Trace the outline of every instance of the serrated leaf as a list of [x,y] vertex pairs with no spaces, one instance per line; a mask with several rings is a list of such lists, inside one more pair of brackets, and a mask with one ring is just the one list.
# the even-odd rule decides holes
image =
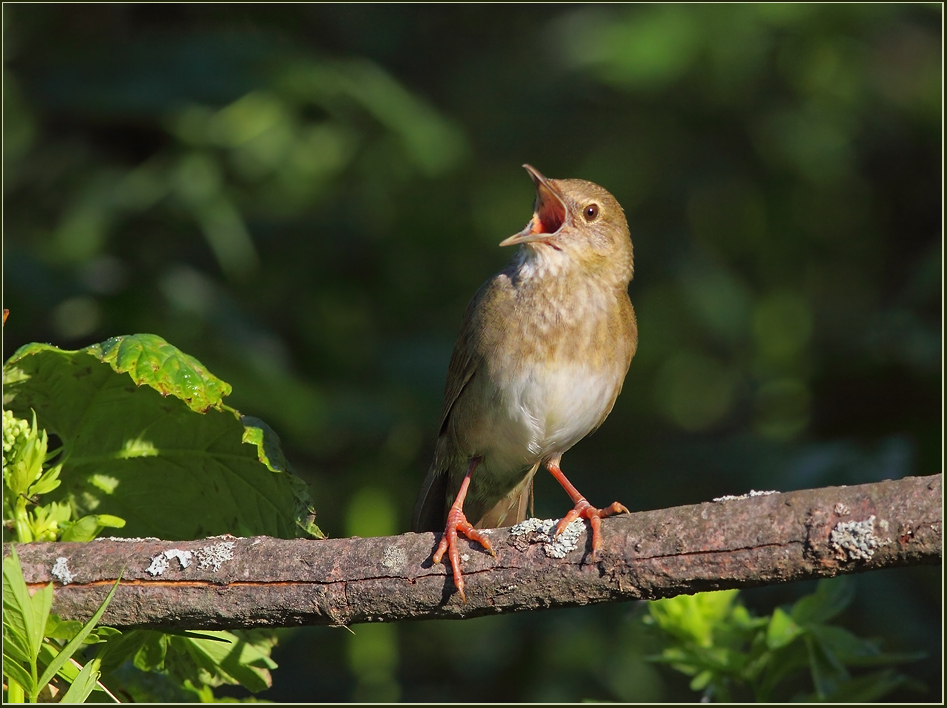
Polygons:
[[184,353],[160,337],[149,333],[113,337],[99,344],[88,347],[85,351],[111,366],[117,373],[128,373],[137,385],[148,385],[164,396],[172,395],[186,402],[191,409],[197,412],[204,412],[212,407],[220,409],[223,398],[231,393],[230,385],[214,376],[195,358]]
[[274,473],[287,473],[287,479],[293,491],[295,502],[294,516],[297,524],[304,534],[317,538],[324,538],[324,534],[314,522],[314,514],[306,482],[296,475],[284,455],[278,435],[262,420],[249,416],[242,416],[241,421],[244,426],[243,442],[256,445],[259,461]]
[[189,539],[229,533],[287,538],[322,535],[312,521],[311,502],[305,482],[291,473],[274,434],[259,421],[245,423],[238,412],[220,403],[230,386],[212,376],[196,361],[153,334],[115,338],[81,351],[64,351],[48,345],[30,344],[17,351],[4,367],[4,398],[16,415],[35,408],[41,427],[58,435],[63,442],[61,484],[49,497],[69,500],[78,515],[104,512],[127,520],[124,536],[157,536],[170,540]]
[[[30,432],[25,441],[21,442],[15,449],[15,455],[8,461],[9,467],[4,473],[5,482],[13,496],[30,496],[30,486],[35,484],[43,474],[42,466],[46,456],[48,440],[45,430],[38,431],[35,411],[31,411],[32,415],[32,424]],[[25,419],[25,410],[23,417]]]

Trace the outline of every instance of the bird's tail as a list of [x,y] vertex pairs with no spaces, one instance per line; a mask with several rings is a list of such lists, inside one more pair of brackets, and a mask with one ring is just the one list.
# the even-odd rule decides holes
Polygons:
[[512,526],[524,520],[533,514],[533,484],[534,476],[539,466],[538,462],[528,473],[522,481],[497,503],[483,514],[473,523],[476,528],[495,528]]
[[412,523],[412,532],[436,532],[443,531],[446,520],[446,500],[449,475],[446,470],[439,470],[433,465],[423,484],[416,503]]
[[[522,521],[532,514],[533,506],[533,480],[540,463],[536,463],[527,473],[519,483],[491,507],[485,510],[476,502],[479,500],[469,498],[465,508],[473,525],[478,528],[493,528],[511,526]],[[443,530],[447,518],[450,477],[449,473],[432,466],[423,485],[416,504],[412,525],[412,531],[417,532],[431,531],[436,532]]]

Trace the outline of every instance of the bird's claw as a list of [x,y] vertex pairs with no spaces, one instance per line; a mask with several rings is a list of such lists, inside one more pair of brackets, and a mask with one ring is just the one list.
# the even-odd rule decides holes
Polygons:
[[441,562],[446,552],[452,568],[453,579],[463,602],[466,603],[465,588],[463,577],[460,567],[460,557],[458,543],[458,533],[462,534],[471,540],[479,543],[495,558],[496,554],[487,536],[473,527],[467,520],[462,510],[452,508],[449,514],[445,531],[433,556],[432,561],[435,565]]
[[588,519],[592,530],[592,554],[593,560],[602,546],[601,525],[601,519],[610,516],[622,513],[630,513],[626,507],[618,502],[614,502],[609,506],[603,509],[595,508],[583,497],[576,502],[575,507],[562,518],[556,528],[555,536],[561,534],[571,522],[579,518]]

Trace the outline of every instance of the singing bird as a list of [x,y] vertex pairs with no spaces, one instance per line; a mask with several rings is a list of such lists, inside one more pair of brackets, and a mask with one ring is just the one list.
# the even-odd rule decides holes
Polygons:
[[574,507],[557,525],[557,535],[578,517],[591,521],[593,558],[602,544],[601,518],[629,510],[617,502],[603,509],[594,508],[563,475],[560,464],[564,452],[601,425],[612,409],[638,345],[638,329],[627,287],[634,273],[634,256],[624,212],[616,199],[599,185],[576,179],[548,179],[531,165],[523,165],[536,185],[536,200],[532,218],[523,230],[501,242],[500,246],[520,246],[509,266],[482,285],[467,308],[448,369],[441,427],[431,466],[415,507],[414,531],[445,531],[432,560],[439,564],[447,552],[458,593],[466,602],[457,533],[477,542],[495,556],[490,540],[476,529],[512,525],[525,519],[532,494],[533,477],[542,464],[571,496]]
[[534,476],[542,464],[570,495],[575,507],[558,523],[557,534],[578,517],[591,521],[593,557],[601,546],[600,518],[628,510],[617,502],[601,510],[590,505],[559,469],[563,453],[600,426],[612,409],[637,347],[637,324],[627,289],[633,274],[633,248],[626,219],[618,201],[601,186],[580,179],[548,179],[530,165],[523,165],[536,185],[535,213],[522,231],[502,241],[499,246],[520,246],[511,263],[482,286],[468,305],[449,365],[441,426],[432,464],[419,496],[414,515],[414,531],[445,531],[432,560],[437,565],[447,552],[460,598],[466,601],[459,555],[458,532],[495,554],[488,537],[476,529],[513,525],[526,518]]

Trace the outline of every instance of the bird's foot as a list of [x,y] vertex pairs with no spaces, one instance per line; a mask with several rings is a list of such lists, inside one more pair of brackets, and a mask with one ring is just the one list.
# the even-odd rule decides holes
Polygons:
[[444,534],[432,559],[433,564],[439,564],[446,552],[452,568],[453,579],[463,602],[466,603],[465,588],[460,565],[460,557],[457,539],[459,532],[471,540],[480,543],[492,556],[497,557],[487,536],[476,529],[468,522],[462,510],[456,507],[452,507],[449,512]]
[[592,528],[592,559],[596,559],[598,550],[602,547],[601,524],[601,519],[610,516],[620,513],[629,513],[628,509],[622,504],[615,502],[603,509],[593,507],[584,497],[580,497],[575,503],[575,507],[562,518],[556,528],[555,535],[560,535],[572,521],[581,518],[589,520]]

